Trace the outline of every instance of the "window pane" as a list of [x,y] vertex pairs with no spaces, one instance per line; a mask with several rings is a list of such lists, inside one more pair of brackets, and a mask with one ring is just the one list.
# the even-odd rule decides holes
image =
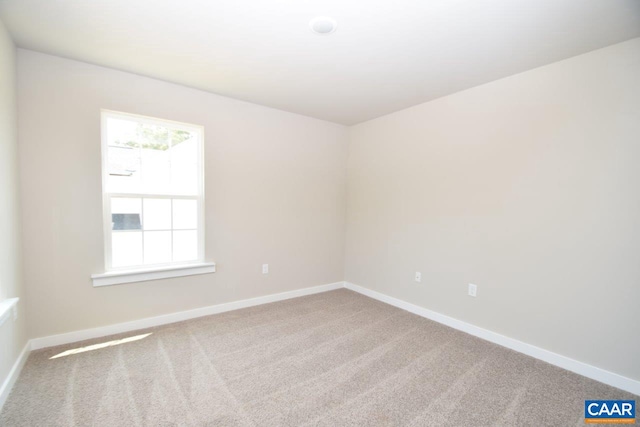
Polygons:
[[145,193],[166,194],[169,188],[171,175],[169,150],[170,146],[169,141],[169,131],[166,127],[139,123],[137,129],[137,135],[141,150],[141,155],[143,171],[142,177],[143,189]]
[[173,199],[173,229],[197,229],[197,200],[181,199]]
[[136,130],[137,137],[142,149],[147,149],[165,151],[169,149],[169,131],[166,127],[142,123],[137,123]]
[[139,187],[141,183],[141,173],[140,148],[137,139],[137,123],[132,121],[112,118],[108,118],[106,122],[107,128],[108,157],[107,161],[108,173],[108,191],[113,192],[135,192]]
[[172,176],[171,193],[181,195],[192,195],[194,196],[198,194],[198,172],[197,163],[192,163],[172,162]]
[[172,172],[172,192],[175,194],[196,195],[198,192],[198,141],[196,135],[188,132],[175,130],[172,134],[171,162]]
[[153,194],[168,194],[170,191],[170,183],[171,171],[168,152],[153,148],[141,148],[141,161],[143,170],[142,177],[142,192]]
[[[106,196],[111,197],[107,221],[111,222],[111,247],[106,249],[111,255],[111,267],[130,267],[197,260],[202,241],[199,241],[200,203],[203,173],[201,168],[203,136],[199,127],[190,125],[122,113],[103,112],[103,152],[106,157],[105,162]],[[185,196],[189,199],[179,199]]]
[[141,199],[137,198],[111,198],[111,205],[112,230],[141,230]]
[[171,130],[171,144],[174,161],[191,162],[196,157],[197,149],[196,136],[191,132],[183,130]]
[[179,129],[172,129],[170,125],[164,126],[148,123],[142,118],[138,119],[134,117],[127,119],[108,117],[106,121],[107,131],[107,143],[108,191],[113,193],[150,194],[167,194],[198,195],[198,179],[199,149],[200,140],[198,132]]
[[173,261],[195,261],[198,257],[198,250],[197,233],[194,229],[193,231],[173,231]]
[[144,264],[152,264],[167,263],[171,261],[171,231],[153,231],[144,233]]
[[145,230],[171,230],[171,199],[143,199],[144,212],[143,225]]
[[112,267],[121,267],[138,265],[142,264],[142,232],[120,231],[114,231],[112,234]]
[[110,117],[107,120],[107,136],[109,145],[124,146],[129,146],[131,147],[136,146],[136,136],[138,124],[136,121]]
[[108,148],[108,159],[107,163],[108,171],[108,191],[115,193],[138,192],[142,183],[141,176],[141,165],[140,150],[134,147],[110,145]]

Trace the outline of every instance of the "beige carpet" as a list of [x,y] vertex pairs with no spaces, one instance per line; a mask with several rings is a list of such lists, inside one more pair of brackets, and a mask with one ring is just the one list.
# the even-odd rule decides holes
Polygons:
[[[630,394],[571,373],[346,290],[339,290],[212,316],[143,331],[33,352],[0,415],[1,426],[384,426],[583,426],[584,399],[639,399]],[[50,359],[64,351],[134,336],[140,339]]]

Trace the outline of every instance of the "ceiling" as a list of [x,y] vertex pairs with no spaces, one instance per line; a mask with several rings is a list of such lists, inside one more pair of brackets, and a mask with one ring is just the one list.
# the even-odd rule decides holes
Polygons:
[[[364,121],[449,94],[586,52],[640,36],[640,0],[7,0],[0,0],[0,16],[19,47],[25,48],[144,75],[284,110],[348,125]],[[337,31],[330,35],[316,35],[309,30],[309,21],[319,14],[333,17],[338,23]]]

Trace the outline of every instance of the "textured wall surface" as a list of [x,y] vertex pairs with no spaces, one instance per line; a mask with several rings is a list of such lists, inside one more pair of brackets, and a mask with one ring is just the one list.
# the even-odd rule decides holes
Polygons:
[[[635,339],[639,322],[640,280],[640,193],[637,186],[640,181],[640,38],[616,45],[484,85],[358,125],[350,129],[346,263],[346,280],[586,363],[640,380],[640,340]],[[479,285],[477,298],[467,296],[468,283]],[[414,283],[415,271],[422,271],[422,284]]]
[[3,383],[26,343],[26,325],[24,311],[24,295],[21,274],[20,215],[18,191],[18,173],[16,103],[16,48],[1,21],[0,24],[0,300],[17,297],[22,298],[18,306],[20,314],[16,323],[12,318],[7,319],[0,328],[0,387]]
[[[19,49],[19,120],[26,283],[30,307],[29,334],[33,338],[100,326],[339,281],[343,279],[347,132],[346,127],[227,98],[148,78]],[[100,109],[108,109],[202,125],[205,129],[206,259],[218,263],[218,273],[98,288],[91,287],[90,274],[104,272],[101,186]],[[262,263],[270,263],[270,274],[261,275]]]

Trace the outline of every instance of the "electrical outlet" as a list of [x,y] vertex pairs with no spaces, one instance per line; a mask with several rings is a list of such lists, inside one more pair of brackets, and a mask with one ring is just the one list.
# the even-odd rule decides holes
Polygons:
[[416,272],[415,275],[415,281],[419,283],[421,283],[421,272]]
[[476,297],[477,295],[477,285],[473,284],[469,284],[468,287],[468,295],[471,296]]
[[262,267],[262,274],[268,274],[269,272],[269,265],[267,264],[263,264]]

